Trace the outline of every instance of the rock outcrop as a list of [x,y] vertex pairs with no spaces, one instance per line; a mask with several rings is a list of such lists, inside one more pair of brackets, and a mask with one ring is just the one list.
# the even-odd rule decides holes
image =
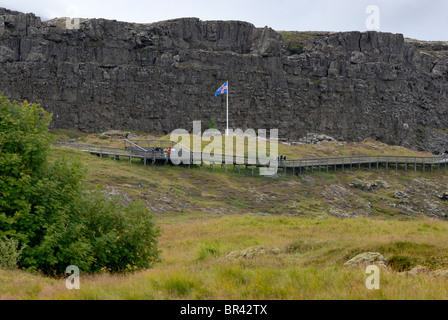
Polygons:
[[229,253],[226,257],[226,259],[230,259],[228,260],[239,258],[250,259],[258,256],[269,255],[277,255],[281,253],[281,250],[277,248],[269,248],[262,246],[254,246],[256,247],[252,247],[239,251],[233,251]]
[[362,253],[351,259],[344,264],[344,266],[353,267],[360,267],[364,268],[370,265],[376,265],[384,269],[387,269],[387,262],[385,258],[379,253],[373,252],[369,252],[365,253]]
[[232,128],[279,129],[280,138],[298,141],[309,133],[323,134],[345,141],[358,141],[371,138],[390,143],[441,153],[448,151],[448,103],[448,60],[446,45],[405,40],[402,35],[376,32],[296,33],[298,39],[294,47],[279,33],[269,28],[257,28],[250,23],[237,21],[204,21],[194,18],[181,19],[148,24],[137,24],[98,19],[81,20],[80,29],[66,29],[64,18],[44,22],[33,14],[25,14],[0,8],[0,90],[13,99],[35,101],[54,114],[52,125],[57,128],[74,129],[90,132],[101,132],[109,130],[134,130],[157,133],[168,133],[177,128],[191,129],[193,120],[202,120],[204,124],[214,118],[221,131],[226,125],[225,97],[214,98],[214,91],[224,82],[230,80],[230,124]]

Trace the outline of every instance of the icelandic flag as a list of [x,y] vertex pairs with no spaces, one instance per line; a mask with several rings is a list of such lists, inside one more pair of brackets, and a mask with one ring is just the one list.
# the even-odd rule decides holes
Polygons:
[[228,92],[228,82],[225,83],[216,91],[215,96],[216,97],[221,94],[223,94]]

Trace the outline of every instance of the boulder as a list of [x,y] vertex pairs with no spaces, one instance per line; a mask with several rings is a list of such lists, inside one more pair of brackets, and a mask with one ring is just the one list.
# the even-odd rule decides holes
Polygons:
[[363,253],[356,256],[345,263],[344,266],[355,267],[360,267],[364,268],[370,265],[376,265],[384,269],[387,269],[387,263],[385,258],[380,253],[372,252],[366,252],[368,253]]
[[102,133],[102,136],[115,137],[121,138],[124,139],[132,138],[134,136],[129,132],[125,132],[117,130],[112,130]]
[[255,246],[239,251],[233,251],[229,253],[226,257],[227,259],[231,259],[240,258],[249,259],[262,255],[277,255],[281,253],[281,250],[277,248],[270,248],[262,246]]
[[422,266],[417,266],[408,271],[404,272],[404,274],[413,275],[428,274],[430,273],[430,269],[428,267]]
[[373,191],[380,188],[384,188],[387,189],[388,187],[387,183],[381,180],[371,181],[371,182],[358,179],[356,179],[351,183],[349,185],[350,187],[366,191]]
[[407,200],[411,199],[411,197],[405,193],[401,191],[397,190],[395,193],[394,197],[397,199],[402,200]]
[[448,191],[446,191],[442,193],[439,197],[441,200],[447,201],[448,199]]
[[448,280],[448,270],[439,269],[437,270],[433,270],[433,271],[427,267],[418,265],[420,266],[413,267],[410,271],[403,272],[399,274],[411,276],[426,275],[437,278],[444,278]]

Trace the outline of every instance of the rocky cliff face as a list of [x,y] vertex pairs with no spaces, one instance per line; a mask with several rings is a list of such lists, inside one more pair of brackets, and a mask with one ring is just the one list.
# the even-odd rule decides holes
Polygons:
[[355,141],[370,137],[384,142],[425,149],[437,153],[448,151],[448,58],[446,45],[405,40],[402,35],[372,32],[314,33],[278,33],[269,28],[256,28],[250,23],[235,21],[201,21],[195,18],[181,19],[150,24],[134,24],[100,19],[84,20],[79,30],[67,30],[63,19],[43,22],[37,16],[0,9],[0,90],[13,99],[36,101],[53,114],[53,127],[95,132],[116,129],[137,130],[156,133],[168,133],[177,128],[191,129],[193,121],[215,119],[220,129],[225,129],[225,96],[214,97],[214,92],[225,80],[230,82],[230,124],[232,128],[279,129],[280,137],[296,141],[310,132],[329,135],[339,139]]

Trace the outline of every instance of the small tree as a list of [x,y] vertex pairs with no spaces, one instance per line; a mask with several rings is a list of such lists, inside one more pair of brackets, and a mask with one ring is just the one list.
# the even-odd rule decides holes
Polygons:
[[211,119],[210,121],[206,123],[207,130],[208,129],[217,129],[217,127],[216,123],[214,119]]

